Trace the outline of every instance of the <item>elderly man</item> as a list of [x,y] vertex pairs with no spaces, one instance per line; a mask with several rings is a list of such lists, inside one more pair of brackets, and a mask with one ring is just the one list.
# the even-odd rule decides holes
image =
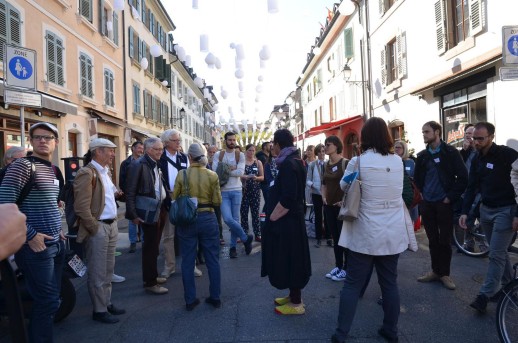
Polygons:
[[[166,210],[170,208],[171,200],[169,194],[173,193],[175,181],[179,171],[188,168],[189,162],[187,155],[179,151],[181,139],[180,134],[176,129],[168,129],[161,135],[161,139],[164,146],[164,151],[160,159],[160,168],[162,171],[165,182],[164,185],[168,195],[165,201]],[[176,271],[175,246],[174,248],[175,227],[169,220],[165,220],[162,236],[162,242],[164,261],[164,268],[161,274],[162,277],[167,278],[171,276]]]
[[92,161],[87,165],[79,170],[74,180],[74,210],[80,221],[77,242],[85,242],[86,255],[88,266],[88,277],[87,286],[93,306],[93,320],[109,324],[116,323],[120,320],[112,316],[124,314],[125,310],[114,306],[111,302],[112,284],[111,285],[115,262],[115,252],[118,235],[117,216],[117,206],[115,200],[118,192],[111,179],[109,168],[115,155],[115,144],[105,138],[97,138],[90,142],[89,149],[92,155]]
[[145,237],[142,248],[142,268],[144,287],[147,292],[158,295],[166,294],[168,289],[159,285],[166,282],[166,278],[158,277],[157,261],[159,253],[159,248],[160,240],[164,223],[167,219],[167,212],[164,201],[166,198],[165,182],[160,169],[160,158],[164,150],[161,140],[153,137],[145,140],[144,145],[144,156],[133,162],[129,167],[126,188],[127,193],[126,210],[126,218],[137,225],[142,225],[143,232]]
[[[126,190],[126,186],[127,172],[128,168],[131,163],[139,158],[144,154],[144,149],[142,141],[135,141],[131,147],[132,154],[125,160],[121,163],[120,168],[119,187],[121,191],[125,194]],[[137,239],[139,231],[141,230],[139,226],[135,225],[132,221],[128,221],[128,237],[130,242],[130,246],[129,253],[134,253],[136,250],[136,243],[141,240]]]
[[5,154],[3,159],[4,165],[4,166],[8,166],[10,164],[15,160],[18,158],[25,157],[26,155],[26,148],[22,147],[15,146],[8,149]]
[[0,204],[7,203],[17,203],[20,210],[26,217],[26,238],[25,243],[15,256],[17,264],[23,272],[28,291],[33,301],[29,327],[29,338],[31,342],[51,342],[53,338],[53,318],[60,305],[60,293],[61,277],[64,264],[64,236],[62,232],[61,215],[58,206],[58,200],[60,183],[56,174],[57,167],[52,165],[51,160],[58,143],[58,130],[53,124],[42,122],[32,125],[29,131],[30,141],[34,152],[31,158],[20,158],[13,162],[7,171],[0,187]]

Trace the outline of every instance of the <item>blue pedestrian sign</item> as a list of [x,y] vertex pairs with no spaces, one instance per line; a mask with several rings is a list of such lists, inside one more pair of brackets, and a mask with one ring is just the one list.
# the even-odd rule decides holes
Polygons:
[[503,38],[502,47],[502,61],[505,66],[511,66],[518,67],[518,26],[502,26],[502,40]]
[[23,89],[27,89],[36,90],[36,51],[16,46],[9,45],[5,44],[4,49],[5,53],[4,60],[5,82],[7,87],[13,87]]

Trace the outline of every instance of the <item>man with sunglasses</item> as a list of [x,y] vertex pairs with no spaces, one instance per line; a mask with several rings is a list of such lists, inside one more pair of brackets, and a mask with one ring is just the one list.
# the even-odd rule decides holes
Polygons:
[[467,215],[475,198],[477,191],[481,194],[480,222],[489,244],[489,262],[485,280],[481,287],[475,301],[469,305],[480,313],[486,313],[488,300],[499,292],[500,288],[512,280],[512,271],[507,250],[512,240],[518,221],[518,215],[515,189],[511,181],[511,172],[518,172],[512,166],[518,166],[518,151],[503,145],[497,145],[493,142],[495,131],[494,125],[487,122],[479,122],[475,126],[472,138],[476,149],[480,153],[473,160],[471,166],[468,185],[463,203],[462,212],[459,222],[460,227],[466,228]]
[[33,147],[33,154],[31,158],[19,158],[13,162],[7,171],[0,187],[0,203],[17,203],[21,212],[26,215],[26,242],[15,255],[17,265],[22,270],[29,294],[33,300],[33,304],[29,327],[29,338],[31,342],[53,342],[53,324],[54,316],[59,307],[61,278],[64,262],[64,235],[62,231],[61,216],[58,206],[58,200],[60,189],[60,181],[56,171],[58,168],[52,165],[51,161],[58,142],[58,130],[53,124],[41,122],[32,125],[29,131],[30,142]]

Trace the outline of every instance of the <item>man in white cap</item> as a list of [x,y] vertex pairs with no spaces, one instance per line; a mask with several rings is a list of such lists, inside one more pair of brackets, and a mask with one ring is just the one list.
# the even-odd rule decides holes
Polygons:
[[29,338],[31,342],[41,341],[48,342],[53,341],[53,322],[54,316],[59,307],[61,278],[64,262],[64,236],[62,232],[61,215],[58,206],[58,199],[60,188],[60,181],[57,175],[59,169],[51,164],[51,160],[58,143],[58,129],[50,123],[41,122],[32,125],[29,131],[30,142],[33,147],[33,155],[29,158],[19,158],[11,164],[4,177],[0,189],[0,203],[16,203],[26,217],[26,242],[15,256],[17,265],[22,270],[27,288],[33,302],[29,328]]
[[115,155],[115,144],[105,138],[97,138],[90,142],[89,149],[92,155],[92,161],[87,165],[79,170],[74,180],[74,210],[80,221],[77,242],[85,242],[86,254],[88,266],[88,277],[87,286],[93,306],[93,320],[109,324],[116,323],[120,320],[112,316],[124,314],[125,310],[114,306],[111,302],[112,287],[111,283],[114,269],[116,244],[118,236],[117,215],[117,206],[115,200],[118,192],[111,179],[109,168]]

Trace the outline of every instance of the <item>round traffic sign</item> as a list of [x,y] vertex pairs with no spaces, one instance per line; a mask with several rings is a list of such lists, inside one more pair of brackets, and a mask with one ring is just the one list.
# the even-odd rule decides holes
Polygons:
[[518,56],[518,35],[513,35],[508,39],[507,46],[509,52],[513,55]]
[[9,62],[9,69],[12,75],[17,78],[21,80],[25,80],[30,78],[32,76],[33,72],[33,68],[31,64],[28,60],[23,57],[19,56],[17,56],[12,58]]

